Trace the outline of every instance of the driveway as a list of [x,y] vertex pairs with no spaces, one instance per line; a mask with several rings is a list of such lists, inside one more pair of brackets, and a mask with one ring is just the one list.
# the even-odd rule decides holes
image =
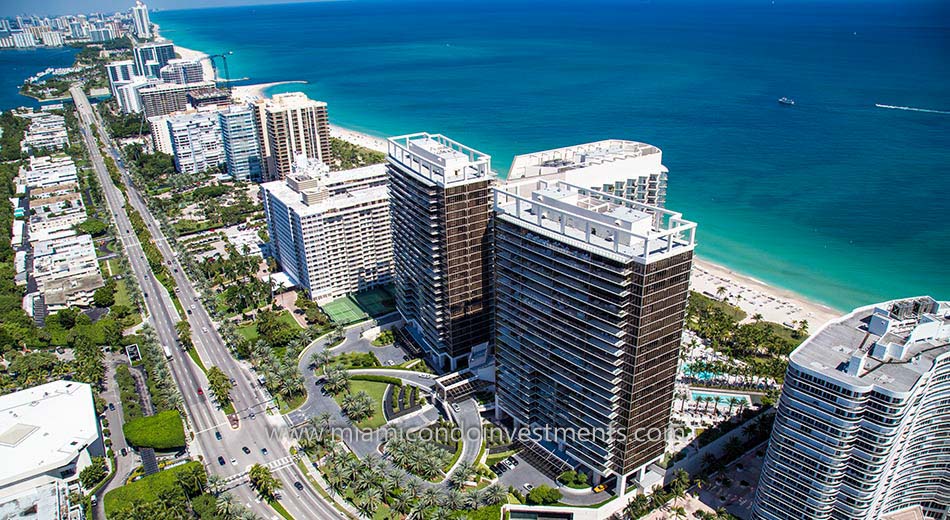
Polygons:
[[[101,395],[107,402],[114,404],[114,411],[107,408],[103,415],[107,418],[116,460],[116,470],[112,479],[97,493],[98,503],[94,511],[94,518],[105,519],[103,504],[103,498],[107,492],[122,486],[134,467],[141,463],[137,455],[128,446],[125,440],[122,427],[124,423],[123,411],[118,386],[115,380],[115,367],[124,362],[125,356],[114,354],[108,354],[105,360],[105,387]],[[128,453],[123,457],[120,452],[124,447]]]

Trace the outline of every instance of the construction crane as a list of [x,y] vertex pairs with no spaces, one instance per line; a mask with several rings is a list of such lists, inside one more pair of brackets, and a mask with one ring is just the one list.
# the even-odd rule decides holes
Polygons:
[[206,59],[210,62],[213,73],[213,79],[216,85],[219,83],[215,58],[220,58],[223,64],[225,78],[226,88],[229,94],[231,93],[231,83],[227,61],[227,56],[233,54],[232,50],[221,54],[208,55],[202,58],[198,61],[202,61]]

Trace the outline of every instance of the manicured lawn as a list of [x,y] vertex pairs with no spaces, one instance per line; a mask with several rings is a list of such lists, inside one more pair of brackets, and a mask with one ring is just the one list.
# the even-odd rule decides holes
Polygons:
[[[354,380],[350,382],[350,393],[354,394],[364,390],[369,394],[373,401],[373,415],[356,424],[360,429],[374,429],[384,425],[386,421],[382,409],[382,401],[388,384],[369,381]],[[338,404],[342,405],[342,400],[346,394],[341,393],[334,397]]]
[[130,297],[127,285],[125,279],[118,281],[116,285],[115,298],[115,303],[128,306],[132,306],[131,305]]
[[282,415],[288,413],[300,407],[307,399],[307,392],[302,393],[294,396],[290,399],[286,400],[277,395],[279,407],[279,411]]
[[[236,328],[237,333],[245,338],[252,343],[256,341],[258,337],[255,323],[254,321]],[[280,321],[291,325],[298,330],[302,330],[300,326],[289,312],[285,310],[279,314],[278,319]]]
[[195,465],[202,467],[200,462],[193,461],[143,478],[139,480],[108,492],[104,498],[104,505],[106,516],[111,517],[114,512],[132,503],[137,500],[143,503],[156,502],[160,493],[165,490],[173,490],[180,489],[176,476],[181,472],[187,470],[190,466]]
[[123,427],[123,433],[130,444],[137,447],[149,447],[161,450],[176,448],[185,446],[185,439],[182,419],[176,409],[157,413],[155,416],[135,418],[125,423]]

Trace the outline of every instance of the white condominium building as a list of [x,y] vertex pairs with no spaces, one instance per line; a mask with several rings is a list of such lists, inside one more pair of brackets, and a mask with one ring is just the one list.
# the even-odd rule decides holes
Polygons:
[[753,506],[752,518],[757,520],[800,519],[870,520],[889,517],[947,519],[950,501],[950,302],[921,297],[866,306],[826,325],[791,354],[775,422]]
[[79,504],[70,504],[68,486],[77,482],[79,473],[91,463],[93,457],[103,457],[105,453],[91,387],[87,384],[64,380],[45,384],[0,396],[0,461],[0,518],[75,519],[83,517]]
[[149,17],[147,5],[138,0],[135,6],[131,8],[134,31],[136,37],[143,39],[147,39],[152,37],[151,23]]
[[517,185],[522,196],[529,195],[538,180],[545,180],[550,182],[561,181],[594,189],[644,204],[661,207],[665,205],[668,169],[662,164],[662,151],[655,146],[633,141],[611,139],[516,156],[513,160],[507,179],[508,185]]
[[169,116],[166,121],[170,141],[177,171],[181,173],[199,173],[220,166],[225,160],[224,152],[217,112],[216,110],[192,112]]
[[135,76],[135,65],[133,60],[121,60],[108,63],[105,65],[108,78],[109,78],[110,86],[113,96],[117,96],[117,87],[121,84],[132,81]]
[[182,84],[198,83],[205,80],[202,64],[198,61],[194,61],[181,59],[171,59],[165,66],[160,69],[159,75],[162,80],[169,83]]
[[390,282],[392,274],[392,240],[390,231],[388,182],[386,165],[376,165],[339,172],[331,172],[324,164],[299,156],[293,171],[285,180],[266,183],[261,185],[273,253],[288,277],[299,287],[306,290],[314,300],[324,301]]
[[233,105],[219,111],[219,120],[228,174],[235,180],[239,180],[261,182],[263,174],[263,155],[259,139],[256,122],[257,115],[255,109],[248,105]]

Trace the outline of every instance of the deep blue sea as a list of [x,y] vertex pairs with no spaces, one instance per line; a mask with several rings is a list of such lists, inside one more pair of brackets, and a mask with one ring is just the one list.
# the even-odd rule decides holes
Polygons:
[[[607,138],[640,140],[660,146],[670,171],[668,205],[699,223],[700,256],[841,309],[897,297],[924,294],[950,300],[950,3],[931,1],[670,1],[622,2],[614,0],[472,2],[415,0],[395,2],[355,0],[319,3],[159,12],[154,15],[163,35],[185,46],[209,52],[234,51],[229,63],[232,77],[250,77],[253,82],[305,80],[310,83],[277,88],[302,91],[329,103],[333,123],[382,136],[419,131],[442,132],[493,155],[495,168],[505,174],[513,155]],[[945,113],[878,108],[874,104],[921,108]],[[796,107],[778,105],[781,95],[796,99]]]
[[0,111],[21,106],[37,107],[40,105],[35,99],[19,94],[19,88],[25,79],[38,73],[49,67],[59,68],[72,66],[77,50],[69,47],[46,49],[42,48],[26,50],[16,49],[8,49],[0,50]]

